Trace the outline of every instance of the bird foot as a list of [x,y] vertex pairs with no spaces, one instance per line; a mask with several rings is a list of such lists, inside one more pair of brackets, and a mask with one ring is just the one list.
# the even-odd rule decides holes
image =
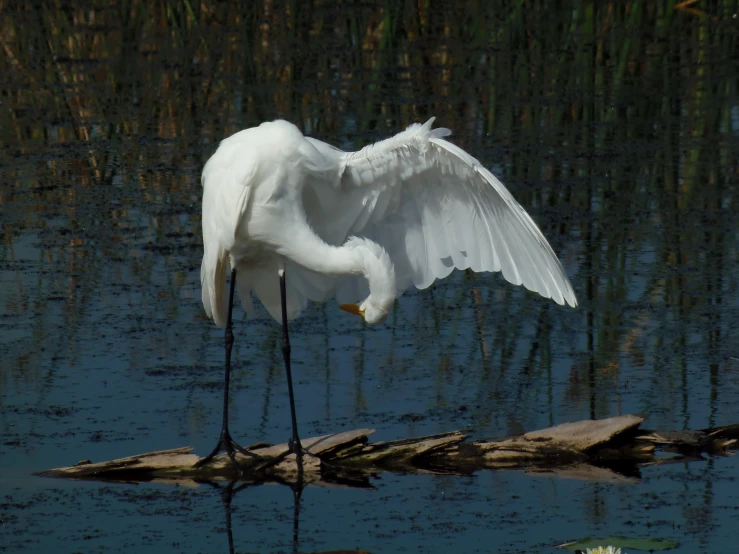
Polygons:
[[210,454],[200,460],[193,465],[194,469],[202,467],[208,463],[218,454],[222,451],[226,452],[234,468],[239,474],[243,474],[243,469],[236,459],[235,453],[237,452],[248,457],[259,458],[259,456],[247,450],[238,444],[231,436],[228,429],[223,429],[218,442]]
[[288,448],[286,451],[261,465],[257,466],[254,470],[255,472],[262,471],[275,466],[279,464],[291,454],[295,454],[299,472],[302,472],[303,466],[303,457],[309,457],[317,460],[320,466],[331,467],[333,466],[324,460],[304,447],[302,445],[299,439],[291,438],[288,442]]
[[288,454],[292,453],[296,455],[296,458],[300,458],[299,463],[302,463],[302,457],[305,456],[310,457],[316,460],[321,464],[329,465],[317,455],[311,452],[307,449],[303,447],[301,441],[298,439],[291,438],[288,442],[289,449]]

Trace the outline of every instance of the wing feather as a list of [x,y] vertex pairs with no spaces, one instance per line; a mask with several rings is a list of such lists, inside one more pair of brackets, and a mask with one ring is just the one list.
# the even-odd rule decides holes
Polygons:
[[[424,125],[416,124],[395,136],[364,148],[357,152],[346,153],[313,139],[309,139],[323,155],[331,158],[340,168],[338,181],[330,186],[313,182],[312,188],[321,190],[321,210],[306,210],[310,223],[320,236],[341,242],[350,234],[365,236],[381,244],[388,252],[395,265],[398,290],[402,291],[412,284],[419,288],[429,287],[436,279],[445,278],[454,268],[481,271],[500,271],[506,280],[536,292],[561,304],[577,305],[575,294],[564,270],[549,244],[535,223],[500,181],[476,159],[457,146],[442,138],[451,133],[444,128],[431,129],[433,118]],[[361,282],[343,284],[342,292],[354,294],[363,289]]]

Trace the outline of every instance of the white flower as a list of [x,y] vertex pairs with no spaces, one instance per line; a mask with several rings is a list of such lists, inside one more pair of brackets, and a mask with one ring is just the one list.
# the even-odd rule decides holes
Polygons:
[[621,554],[621,548],[616,548],[612,546],[602,547],[604,546],[599,546],[593,549],[586,549],[586,554]]

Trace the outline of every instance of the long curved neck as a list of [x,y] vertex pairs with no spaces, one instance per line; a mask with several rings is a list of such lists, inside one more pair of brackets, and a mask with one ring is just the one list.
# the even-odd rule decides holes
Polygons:
[[378,311],[377,317],[373,318],[369,317],[365,319],[370,323],[383,319],[390,309],[397,295],[395,272],[394,267],[387,252],[378,244],[367,239],[355,237],[350,237],[342,248],[352,252],[362,260],[362,273],[368,281],[370,293],[362,304],[370,304]]
[[326,243],[311,231],[310,233],[301,233],[300,240],[294,239],[285,243],[276,249],[280,254],[306,268],[321,274],[334,276],[363,275],[368,281],[370,293],[363,303],[369,303],[380,315],[376,318],[366,318],[369,323],[381,320],[390,309],[397,295],[394,267],[387,253],[379,244],[364,238],[350,237],[343,246],[333,246]]

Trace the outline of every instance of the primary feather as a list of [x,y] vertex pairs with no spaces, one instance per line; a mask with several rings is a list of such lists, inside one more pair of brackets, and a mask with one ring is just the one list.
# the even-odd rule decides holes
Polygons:
[[497,178],[466,152],[443,138],[451,133],[445,128],[431,129],[433,118],[423,125],[415,124],[393,137],[349,153],[312,138],[304,137],[294,125],[280,120],[239,132],[224,140],[203,169],[203,224],[204,253],[201,272],[205,312],[221,327],[226,323],[226,266],[236,267],[239,294],[246,309],[251,310],[250,292],[254,292],[275,319],[281,320],[277,269],[287,270],[288,318],[298,316],[309,300],[324,301],[335,296],[341,301],[356,301],[367,294],[383,310],[411,284],[424,289],[456,268],[478,271],[501,271],[505,279],[563,304],[577,305],[575,294],[561,264],[535,223]]

